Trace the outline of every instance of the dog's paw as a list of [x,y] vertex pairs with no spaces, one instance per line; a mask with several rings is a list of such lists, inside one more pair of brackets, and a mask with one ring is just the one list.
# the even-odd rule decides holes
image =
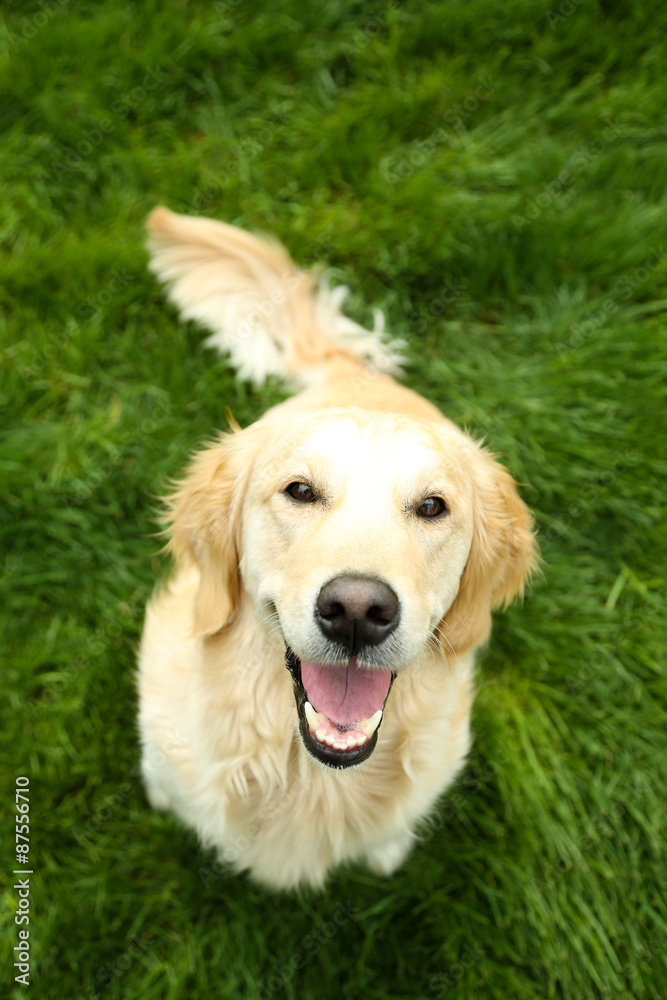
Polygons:
[[366,863],[369,869],[376,875],[387,877],[391,875],[398,869],[408,856],[414,843],[414,837],[408,834],[385,843],[367,852],[366,857]]

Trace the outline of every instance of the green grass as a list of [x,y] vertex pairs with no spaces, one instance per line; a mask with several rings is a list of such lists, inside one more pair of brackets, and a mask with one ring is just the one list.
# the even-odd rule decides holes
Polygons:
[[[585,0],[558,20],[547,2],[334,3],[260,2],[70,2],[6,4],[2,51],[0,246],[2,351],[0,610],[3,630],[5,700],[2,719],[2,972],[7,997],[155,1000],[283,996],[303,1000],[457,997],[461,1000],[654,998],[666,995],[667,873],[665,854],[665,364],[664,312],[667,301],[667,9],[645,0],[629,4]],[[355,289],[351,310],[362,320],[384,307],[390,330],[409,341],[408,382],[503,455],[536,513],[547,566],[524,604],[500,618],[480,666],[471,760],[405,867],[386,883],[359,869],[339,872],[323,896],[271,897],[241,878],[208,878],[212,860],[177,822],[149,810],[139,780],[133,669],[144,604],[163,565],[155,535],[156,496],[230,409],[244,425],[281,397],[280,385],[258,390],[236,382],[226,362],[201,347],[202,331],[181,325],[146,268],[142,220],[157,202],[279,235],[301,263],[325,257]],[[13,795],[15,775],[30,776],[32,833],[31,987],[14,984]]]

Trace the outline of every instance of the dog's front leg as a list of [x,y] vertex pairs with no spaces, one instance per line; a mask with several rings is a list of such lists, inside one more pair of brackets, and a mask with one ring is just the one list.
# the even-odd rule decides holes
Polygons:
[[386,877],[392,875],[403,863],[411,851],[416,838],[413,833],[403,833],[381,843],[368,850],[365,857],[366,863],[370,870],[375,874]]

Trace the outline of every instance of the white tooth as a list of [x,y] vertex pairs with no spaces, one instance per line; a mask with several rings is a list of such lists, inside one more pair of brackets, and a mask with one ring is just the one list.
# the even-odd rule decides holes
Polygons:
[[357,739],[357,746],[362,746],[368,739],[368,738],[365,734],[361,734]]
[[317,730],[315,734],[317,738],[320,742],[324,742],[325,740],[325,731],[320,729],[321,730]]
[[383,714],[382,710],[379,710],[368,718],[359,722],[359,728],[363,729],[363,730],[369,739],[378,727],[382,718]]
[[325,741],[329,746],[333,746],[335,738],[332,734],[328,734],[325,739]]
[[340,741],[335,741],[333,744],[333,748],[337,749],[338,750],[343,750],[347,749],[347,745],[344,743]]
[[312,731],[316,730],[324,719],[324,715],[316,712],[308,701],[305,701],[304,709],[309,728]]

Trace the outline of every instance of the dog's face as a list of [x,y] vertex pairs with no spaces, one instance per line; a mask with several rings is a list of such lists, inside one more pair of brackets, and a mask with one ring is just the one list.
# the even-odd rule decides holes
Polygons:
[[[455,451],[444,455],[437,442],[410,418],[367,412],[364,420],[344,414],[307,420],[262,470],[261,464],[248,484],[244,515],[241,569],[244,583],[262,616],[275,607],[287,644],[305,660],[340,664],[355,655],[360,666],[403,668],[412,663],[454,599],[470,549],[472,534],[472,483],[461,471],[461,458]],[[346,578],[369,581],[366,587],[345,582]],[[337,621],[335,603],[347,614]]]
[[310,754],[337,769],[360,763],[372,754],[394,674],[410,667],[430,643],[452,658],[481,643],[489,633],[491,608],[511,599],[521,588],[534,556],[530,517],[507,472],[460,431],[399,415],[351,408],[313,413],[288,423],[272,415],[202,454],[175,499],[174,547],[178,556],[187,551],[198,561],[202,575],[194,625],[200,635],[215,632],[228,622],[244,594],[268,630],[279,626],[286,645],[286,663],[293,677],[301,735]]

